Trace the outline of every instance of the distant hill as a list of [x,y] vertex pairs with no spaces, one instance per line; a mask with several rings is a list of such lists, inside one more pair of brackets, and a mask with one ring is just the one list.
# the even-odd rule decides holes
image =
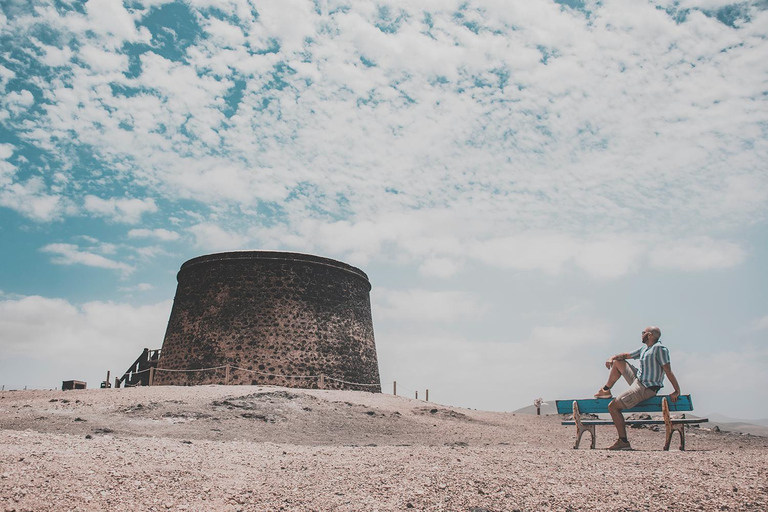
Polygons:
[[[557,408],[556,410],[555,400],[545,400],[545,404],[541,405],[541,414],[546,415],[557,414]],[[512,411],[515,414],[531,414],[535,415],[537,411],[535,406],[532,403],[531,405]]]
[[706,416],[710,421],[708,424],[702,424],[703,427],[712,428],[717,425],[722,431],[741,432],[763,437],[768,437],[768,419],[739,419],[733,418],[717,413],[713,413]]
[[709,421],[717,422],[738,423],[742,423],[762,426],[764,427],[768,427],[768,419],[739,419],[731,417],[717,413],[712,413],[705,416],[711,420]]

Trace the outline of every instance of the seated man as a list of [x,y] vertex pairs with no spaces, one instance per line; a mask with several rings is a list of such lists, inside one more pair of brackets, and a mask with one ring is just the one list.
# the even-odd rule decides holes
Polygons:
[[[674,392],[669,395],[672,402],[676,402],[680,392],[679,384],[671,369],[668,349],[659,342],[662,333],[658,327],[647,327],[642,333],[642,341],[645,346],[641,347],[630,353],[623,353],[612,356],[605,363],[610,372],[606,385],[595,394],[595,398],[608,398],[612,396],[611,389],[620,376],[624,377],[630,385],[629,389],[620,394],[610,402],[608,408],[618,432],[618,440],[608,450],[630,450],[631,446],[627,438],[625,421],[621,411],[635,406],[641,402],[656,395],[659,390],[663,385],[663,379],[665,374],[674,387]],[[640,368],[638,369],[625,361],[629,359],[640,359]]]

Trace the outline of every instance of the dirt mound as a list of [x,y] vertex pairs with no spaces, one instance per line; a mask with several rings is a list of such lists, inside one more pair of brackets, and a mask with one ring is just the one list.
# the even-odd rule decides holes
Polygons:
[[[242,386],[203,386],[70,391],[0,392],[0,510],[188,510],[472,510],[595,510],[718,509],[765,510],[768,506],[768,439],[689,429],[686,452],[663,452],[664,433],[643,429],[629,432],[634,451],[617,453],[600,450],[572,450],[575,428],[560,426],[560,417],[474,411],[383,394]],[[598,447],[610,445],[616,436],[612,427],[598,427]]]

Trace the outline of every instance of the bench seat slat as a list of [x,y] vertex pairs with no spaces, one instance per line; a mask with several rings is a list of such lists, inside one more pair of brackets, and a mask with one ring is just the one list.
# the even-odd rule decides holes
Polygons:
[[[695,424],[708,422],[708,418],[698,418],[696,419],[672,419],[671,424]],[[626,424],[630,425],[635,424],[656,424],[661,425],[665,424],[664,420],[625,420]],[[583,420],[582,418],[581,423],[587,425],[612,425],[615,423],[611,420]],[[566,421],[562,421],[560,425],[575,425],[575,421],[571,420]]]
[[[578,402],[580,413],[587,414],[608,413],[608,405],[613,398],[602,398],[600,399],[582,399],[556,400],[558,414],[571,414],[573,410],[573,401]],[[667,395],[658,395],[642,402],[635,407],[623,410],[624,413],[639,412],[657,412],[661,411],[661,401]],[[673,403],[668,399],[669,410],[672,412],[692,411],[693,407],[690,395],[680,395],[677,402]]]

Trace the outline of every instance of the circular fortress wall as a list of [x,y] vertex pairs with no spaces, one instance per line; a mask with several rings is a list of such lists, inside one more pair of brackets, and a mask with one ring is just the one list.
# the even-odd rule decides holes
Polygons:
[[263,384],[317,389],[321,384],[318,375],[325,375],[324,388],[364,390],[380,392],[380,380],[375,346],[369,295],[371,287],[367,275],[359,269],[335,260],[304,254],[261,251],[215,253],[184,262],[177,276],[178,286],[154,380],[154,385]]

